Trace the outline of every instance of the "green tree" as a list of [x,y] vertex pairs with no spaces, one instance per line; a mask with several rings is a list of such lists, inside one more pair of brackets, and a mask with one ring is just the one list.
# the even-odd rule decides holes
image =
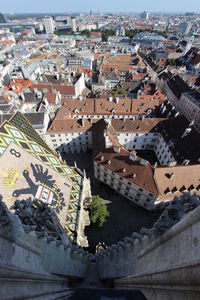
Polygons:
[[90,30],[86,29],[82,31],[81,34],[82,35],[87,35],[85,36],[89,38],[91,34]]
[[107,42],[109,37],[112,36],[116,35],[115,34],[115,31],[112,29],[103,29],[102,32],[102,40],[103,42]]
[[130,38],[132,39],[137,33],[137,30],[130,29],[132,30],[126,29],[125,31],[125,35]]
[[90,205],[89,210],[90,219],[93,224],[98,224],[99,227],[102,227],[104,223],[105,223],[108,216],[110,215],[105,204],[103,202],[102,204],[101,198],[97,195],[92,197],[92,201]]

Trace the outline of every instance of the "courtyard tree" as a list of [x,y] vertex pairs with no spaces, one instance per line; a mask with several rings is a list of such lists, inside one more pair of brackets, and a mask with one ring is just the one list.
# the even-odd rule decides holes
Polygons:
[[107,207],[101,200],[101,199],[98,194],[97,196],[92,196],[92,201],[89,208],[89,212],[91,223],[96,224],[100,227],[102,227],[104,223],[105,223],[108,216],[109,216],[109,211],[108,213]]

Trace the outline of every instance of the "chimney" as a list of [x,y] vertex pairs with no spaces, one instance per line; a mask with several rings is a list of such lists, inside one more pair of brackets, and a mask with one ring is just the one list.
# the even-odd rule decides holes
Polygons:
[[177,165],[177,161],[173,161],[168,164],[170,165],[168,166],[173,167]]
[[113,97],[111,95],[109,98],[109,102],[112,102],[113,101]]
[[118,104],[119,102],[119,97],[115,97],[115,103]]
[[147,166],[148,162],[148,161],[144,159],[140,159],[140,164],[144,166]]
[[131,152],[129,156],[129,159],[133,161],[136,161],[137,157],[136,151],[135,153],[133,152]]
[[179,116],[179,112],[178,111],[175,115],[175,117],[178,117]]
[[153,169],[155,169],[157,167],[158,163],[156,161],[154,165],[153,164]]
[[193,126],[194,124],[194,120],[190,122],[192,123],[189,124],[189,127]]

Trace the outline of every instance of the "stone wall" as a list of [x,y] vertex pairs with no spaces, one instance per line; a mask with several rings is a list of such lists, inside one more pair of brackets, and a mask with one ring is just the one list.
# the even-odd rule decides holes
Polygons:
[[31,299],[36,296],[42,299],[57,299],[51,297],[55,294],[69,293],[70,292],[68,279],[82,280],[85,276],[89,262],[91,258],[88,252],[84,252],[80,247],[71,244],[67,237],[62,236],[61,240],[52,237],[48,235],[43,237],[38,231],[27,230],[27,226],[24,226],[18,216],[8,211],[4,203],[0,200],[0,282],[1,280],[0,291],[1,299]]
[[187,193],[180,201],[177,197],[169,205],[151,230],[146,229],[142,229],[140,234],[134,233],[131,238],[125,238],[125,240],[109,248],[98,254],[98,269],[100,278],[106,280],[110,279],[114,280],[116,288],[133,289],[140,289],[149,300],[162,299],[200,299],[200,268],[199,264],[200,260],[200,214],[199,199],[195,196],[189,196]]

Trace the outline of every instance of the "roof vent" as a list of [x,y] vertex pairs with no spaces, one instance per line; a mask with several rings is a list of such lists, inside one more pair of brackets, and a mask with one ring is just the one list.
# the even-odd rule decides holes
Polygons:
[[172,189],[172,193],[176,193],[178,190],[176,186]]
[[192,130],[191,128],[186,128],[182,136],[182,138],[186,137]]
[[170,190],[168,186],[167,188],[164,192],[166,195],[172,192]]
[[183,185],[180,190],[182,192],[187,191],[186,187],[184,186],[186,185]]
[[113,152],[120,153],[120,147],[116,147],[115,145],[114,150],[115,151]]
[[183,165],[185,165],[185,166],[189,164],[190,162],[191,161],[186,159],[183,161]]
[[196,190],[195,189],[195,188],[193,184],[187,189],[190,191]]

